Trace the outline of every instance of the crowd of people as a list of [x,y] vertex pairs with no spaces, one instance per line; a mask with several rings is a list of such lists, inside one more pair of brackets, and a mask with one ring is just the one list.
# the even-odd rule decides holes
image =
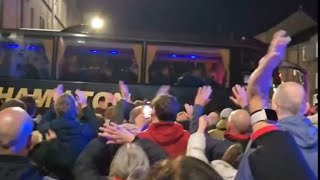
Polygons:
[[20,99],[13,99],[3,103],[0,108],[0,179],[19,180],[59,179],[66,180],[98,180],[102,179],[119,180],[246,180],[254,179],[261,180],[311,180],[318,179],[318,129],[305,114],[309,110],[307,94],[302,85],[292,82],[281,83],[269,101],[269,92],[273,71],[283,59],[290,39],[284,31],[278,31],[274,36],[266,55],[261,58],[258,66],[252,74],[246,88],[237,85],[232,88],[233,96],[229,98],[240,108],[236,109],[227,108],[220,112],[212,112],[204,115],[204,107],[210,102],[213,89],[209,86],[199,87],[193,105],[185,104],[184,111],[180,111],[180,104],[174,96],[170,95],[168,86],[161,87],[151,103],[141,100],[132,102],[128,86],[123,82],[119,81],[119,92],[115,94],[113,104],[107,104],[104,98],[99,98],[99,107],[94,110],[88,106],[86,97],[82,91],[76,89],[75,96],[64,93],[63,85],[59,85],[54,91],[52,107],[41,116],[36,116],[36,102],[32,96],[25,96]]

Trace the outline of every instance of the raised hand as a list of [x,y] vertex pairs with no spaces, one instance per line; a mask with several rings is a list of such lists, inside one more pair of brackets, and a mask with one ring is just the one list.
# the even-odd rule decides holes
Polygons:
[[278,66],[280,62],[284,59],[286,55],[286,51],[287,47],[291,40],[290,36],[286,36],[286,31],[280,30],[274,34],[273,38],[268,49],[268,51],[266,55],[259,63],[266,63],[266,62],[270,63],[272,69]]
[[78,88],[75,92],[76,96],[76,100],[79,105],[81,105],[82,109],[83,108],[87,106],[87,98],[84,93],[84,92],[79,90]]
[[128,87],[123,81],[119,81],[119,87],[121,96],[124,100],[129,101],[130,99],[131,94],[130,93]]
[[187,104],[184,105],[186,112],[186,113],[189,119],[192,119],[193,113],[193,107],[194,106]]
[[53,91],[53,100],[55,103],[57,99],[61,96],[62,96],[64,89],[63,85],[61,84],[59,84]]
[[242,108],[246,107],[248,104],[247,96],[245,88],[240,86],[240,85],[236,84],[238,85],[236,85],[232,88],[233,96],[230,96],[230,100],[236,105]]
[[102,132],[98,134],[101,137],[107,138],[107,144],[119,144],[130,143],[134,140],[135,136],[135,135],[128,131],[125,127],[111,123],[110,125],[108,124],[104,124],[103,127],[101,127],[98,129]]
[[156,97],[163,95],[168,95],[169,94],[170,86],[164,85],[166,86],[161,86],[157,92]]
[[197,132],[202,133],[204,133],[209,123],[208,122],[208,117],[206,115],[202,115],[204,116],[201,116],[199,120],[199,124]]
[[199,105],[204,106],[208,104],[211,100],[210,98],[212,91],[211,87],[209,86],[203,86],[205,87],[200,87],[198,90],[195,100],[195,105]]

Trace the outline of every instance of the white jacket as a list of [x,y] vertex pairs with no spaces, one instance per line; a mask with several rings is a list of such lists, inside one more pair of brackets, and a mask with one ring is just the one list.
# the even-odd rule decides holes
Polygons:
[[[188,143],[186,156],[190,156],[196,158],[200,160],[209,164],[208,160],[205,155],[205,149],[206,145],[205,134],[196,132],[190,136]],[[215,160],[210,163],[211,167],[225,180],[232,180],[236,177],[237,170],[232,167],[231,165],[224,161],[220,160]]]

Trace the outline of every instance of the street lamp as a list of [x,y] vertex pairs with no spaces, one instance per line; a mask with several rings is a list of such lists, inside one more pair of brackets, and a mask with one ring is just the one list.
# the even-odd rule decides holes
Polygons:
[[104,20],[98,17],[94,17],[91,21],[91,27],[94,29],[98,30],[103,28],[104,24]]

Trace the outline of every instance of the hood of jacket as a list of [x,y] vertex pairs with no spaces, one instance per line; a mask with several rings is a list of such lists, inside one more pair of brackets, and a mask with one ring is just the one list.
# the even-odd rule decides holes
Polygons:
[[318,129],[312,125],[311,120],[303,116],[297,116],[299,115],[295,116],[292,116],[282,119],[278,121],[278,125],[280,129],[288,132],[292,135],[299,146],[305,149],[310,149],[317,148],[318,146]]
[[157,123],[154,123],[149,126],[148,131],[148,132],[154,141],[156,143],[162,146],[166,146],[172,144],[178,143],[184,136],[185,135],[185,131],[183,128],[183,126],[177,123],[169,122],[161,122]]

